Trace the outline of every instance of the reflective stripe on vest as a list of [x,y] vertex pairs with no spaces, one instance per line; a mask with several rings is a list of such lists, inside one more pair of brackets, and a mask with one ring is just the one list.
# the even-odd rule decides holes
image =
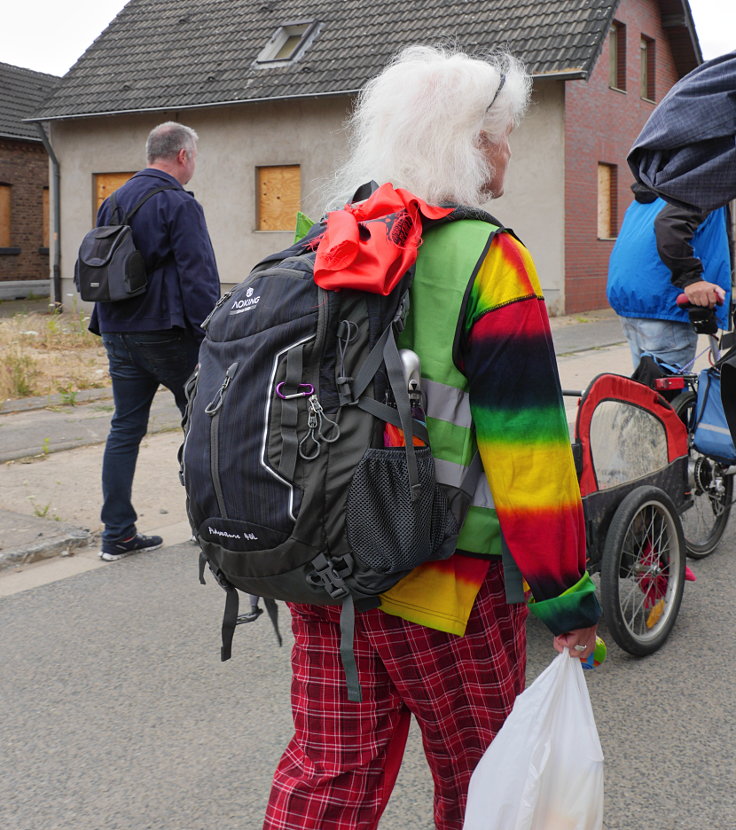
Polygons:
[[[422,387],[425,393],[427,425],[438,482],[458,488],[477,450],[472,424],[467,380],[455,366],[452,355],[456,332],[465,323],[460,319],[466,294],[483,259],[490,235],[497,230],[496,226],[477,220],[462,220],[444,225],[427,234],[420,249],[411,294],[411,308],[406,327],[399,339],[399,347],[415,349],[421,358]],[[458,541],[458,548],[475,553],[497,555],[501,553],[498,521],[486,477],[482,476],[477,485],[470,509]]]
[[472,426],[472,419],[468,393],[462,390],[424,378],[423,385],[427,401],[426,412],[427,416],[435,419],[447,421],[468,429]]

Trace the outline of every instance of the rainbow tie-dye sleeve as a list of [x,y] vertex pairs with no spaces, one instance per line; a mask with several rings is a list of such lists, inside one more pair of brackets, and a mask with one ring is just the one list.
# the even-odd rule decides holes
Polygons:
[[534,264],[527,249],[510,234],[501,233],[494,240],[472,286],[466,314],[466,344],[463,370],[470,383],[470,402],[478,443],[504,539],[532,594],[530,609],[557,634],[594,624],[601,611],[585,566],[586,558],[583,510],[572,456],[570,440],[547,313]]

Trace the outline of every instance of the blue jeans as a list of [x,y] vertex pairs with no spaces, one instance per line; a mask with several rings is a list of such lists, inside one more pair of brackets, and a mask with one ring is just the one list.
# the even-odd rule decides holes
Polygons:
[[682,367],[694,360],[697,348],[698,336],[689,323],[676,321],[644,318],[621,317],[622,327],[630,347],[634,369],[638,367],[643,352],[651,353],[661,360]]
[[189,331],[181,329],[172,330],[124,333],[103,333],[102,338],[108,357],[115,408],[103,457],[102,476],[103,505],[100,516],[104,524],[103,539],[109,541],[128,539],[136,533],[136,514],[131,501],[133,481],[140,443],[146,433],[151,405],[160,383],[172,391],[178,407],[183,414],[186,403],[184,385],[196,366],[200,344]]

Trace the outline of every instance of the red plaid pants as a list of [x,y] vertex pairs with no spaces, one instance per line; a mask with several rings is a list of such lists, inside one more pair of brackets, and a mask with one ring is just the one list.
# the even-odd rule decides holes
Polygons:
[[349,703],[339,653],[339,608],[296,604],[291,606],[295,643],[292,655],[292,704],[295,734],[277,766],[263,830],[375,830],[393,788],[403,755],[412,714],[417,719],[434,784],[434,814],[437,830],[462,830],[469,780],[473,770],[510,711],[515,698],[524,688],[526,663],[525,606],[506,604],[501,564],[493,562],[476,600],[465,635],[460,637],[414,624],[376,609],[357,614],[354,647],[364,702]]

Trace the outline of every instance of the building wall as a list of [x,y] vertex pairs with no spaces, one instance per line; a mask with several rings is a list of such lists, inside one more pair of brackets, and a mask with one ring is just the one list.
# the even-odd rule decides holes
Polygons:
[[615,239],[598,239],[597,228],[597,169],[599,163],[615,165],[617,170],[616,205],[617,226],[620,227],[624,212],[632,200],[630,186],[634,180],[625,159],[633,143],[657,103],[640,98],[640,43],[642,34],[654,40],[656,58],[655,97],[658,102],[678,78],[667,37],[662,27],[659,6],[654,0],[622,0],[614,19],[626,25],[626,92],[609,88],[609,46],[607,40],[588,82],[574,81],[567,84],[565,107],[565,203],[566,225],[565,235],[566,261],[565,287],[567,313],[607,306],[606,287],[608,261]]
[[508,227],[512,228],[529,249],[534,259],[550,314],[554,316],[565,313],[565,235],[564,176],[565,166],[564,85],[561,81],[535,80],[531,103],[527,114],[519,127],[510,136],[511,158],[506,178],[504,196],[488,204],[486,208]]
[[11,185],[11,227],[10,248],[0,249],[0,284],[32,280],[44,281],[41,293],[48,293],[49,263],[48,249],[44,244],[44,210],[43,193],[49,179],[48,155],[40,142],[0,139],[0,184]]
[[302,210],[310,216],[320,217],[320,198],[314,182],[325,178],[345,149],[341,127],[347,112],[347,99],[256,104],[249,107],[231,107],[50,122],[51,143],[61,164],[61,246],[60,269],[65,303],[80,303],[73,286],[73,270],[82,237],[95,224],[95,174],[138,170],[145,167],[145,140],[151,128],[166,120],[177,120],[194,128],[199,135],[197,167],[187,189],[193,191],[203,207],[217,259],[223,290],[245,278],[251,266],[267,254],[292,244],[293,232],[256,231],[256,166],[274,164],[300,164],[301,170]]
[[[346,153],[346,138],[343,126],[351,102],[344,98],[265,103],[243,106],[50,122],[50,139],[61,166],[61,268],[63,303],[81,304],[73,287],[72,274],[80,241],[94,223],[95,201],[94,174],[135,171],[145,166],[144,145],[149,129],[163,121],[173,118],[191,126],[200,134],[196,173],[187,188],[194,191],[204,209],[224,290],[245,278],[251,266],[267,254],[292,244],[293,232],[256,231],[256,167],[266,165],[301,165],[302,212],[318,220],[325,202],[320,187]],[[562,312],[564,260],[563,160],[562,85],[558,82],[544,82],[536,86],[529,115],[511,138],[513,158],[506,181],[506,196],[486,206],[507,226],[512,227],[533,252],[552,313]]]

